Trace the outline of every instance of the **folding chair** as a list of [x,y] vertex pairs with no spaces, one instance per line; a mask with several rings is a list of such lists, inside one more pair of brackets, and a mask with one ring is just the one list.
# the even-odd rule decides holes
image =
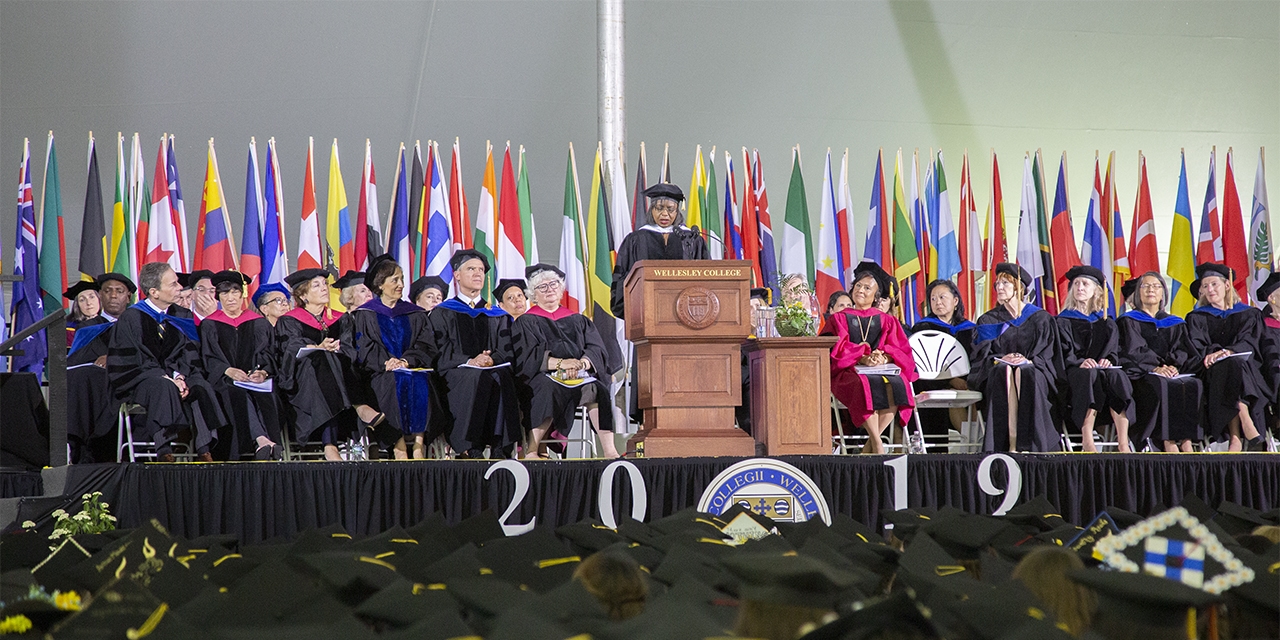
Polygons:
[[[154,448],[158,445],[154,440],[145,441],[135,439],[133,432],[132,415],[146,415],[145,408],[140,405],[125,402],[119,406],[117,422],[117,463],[124,462],[126,451],[130,462],[137,462],[139,458],[155,460],[159,457]],[[186,443],[176,441],[170,444],[176,460],[193,461],[195,457],[190,448]]]
[[[831,394],[832,418],[837,430],[837,435],[832,435],[832,442],[833,454],[842,455],[849,455],[856,451],[860,451],[870,438],[865,432],[857,433],[857,425],[852,425],[852,430],[847,433],[840,411],[848,409]],[[881,434],[882,447],[885,453],[902,450],[904,446],[900,441],[899,429],[896,420],[890,426],[889,430]]]
[[[977,391],[952,389],[929,390],[916,393],[913,386],[908,386],[915,399],[916,409],[931,408],[966,408],[970,429],[964,434],[949,428],[944,441],[930,445],[921,425],[918,411],[913,412],[915,420],[915,436],[926,451],[928,447],[943,448],[950,452],[961,451],[976,451],[980,449],[982,438],[980,417],[976,411],[976,403],[982,399],[982,393]],[[912,334],[908,338],[919,379],[941,381],[965,376],[971,371],[968,355],[955,336],[939,331],[927,330]],[[977,430],[971,425],[978,425]]]

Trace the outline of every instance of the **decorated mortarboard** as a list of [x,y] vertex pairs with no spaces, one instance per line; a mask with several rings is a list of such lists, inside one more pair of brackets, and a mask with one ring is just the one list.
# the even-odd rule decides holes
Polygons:
[[52,628],[51,635],[56,638],[93,637],[111,638],[142,637],[141,630],[153,630],[169,611],[169,606],[161,601],[156,595],[130,578],[120,577],[104,585],[84,607]]
[[456,273],[462,265],[466,262],[473,259],[480,260],[486,273],[490,270],[490,266],[488,258],[483,254],[473,249],[464,249],[456,251],[450,259],[450,266]]
[[644,190],[643,193],[647,198],[669,198],[679,202],[684,201],[685,197],[683,191],[676,185],[668,183],[659,183],[651,186]]
[[858,580],[859,575],[805,555],[755,554],[745,552],[722,560],[723,566],[739,579],[738,589],[739,599],[785,605],[834,609],[847,597]]
[[331,275],[329,270],[322,268],[312,268],[308,269],[301,269],[290,274],[285,277],[285,282],[291,287],[295,287],[304,282],[309,281],[316,277],[327,277]]
[[110,272],[97,275],[96,281],[100,287],[109,281],[115,281],[124,285],[131,294],[137,292],[137,287],[133,281],[124,275]]
[[995,269],[996,275],[1005,274],[1021,282],[1025,288],[1030,288],[1032,283],[1032,278],[1026,269],[1015,263],[1004,262],[996,265]]
[[1102,511],[1089,524],[1067,543],[1066,547],[1077,553],[1080,557],[1098,561],[1102,561],[1103,557],[1097,550],[1096,544],[1105,538],[1119,533],[1119,529],[1106,511]]
[[95,554],[61,573],[84,588],[95,591],[120,576],[131,576],[141,571],[147,571],[158,563],[163,563],[163,558],[185,555],[185,545],[170,536],[169,532],[157,520],[153,519],[131,531],[127,536],[111,543]]
[[85,291],[99,291],[101,286],[97,281],[89,281],[81,280],[73,285],[61,294],[63,298],[74,301],[79,295]]
[[1121,572],[1146,574],[1183,584],[1213,594],[1219,594],[1228,589],[1254,580],[1254,571],[1227,549],[1207,527],[1182,507],[1176,507],[1127,528],[1117,535],[1107,537],[1095,543],[1095,550],[1107,565]]
[[501,300],[508,289],[517,288],[523,292],[527,287],[526,282],[521,279],[500,279],[495,286],[493,290],[493,295],[495,300]]
[[278,292],[282,293],[286,301],[291,300],[291,294],[289,288],[280,283],[270,283],[258,287],[252,297],[253,304],[257,307],[261,307],[261,301],[266,295],[274,292]]
[[1067,270],[1064,276],[1063,280],[1069,283],[1080,277],[1086,277],[1092,280],[1099,286],[1106,282],[1106,278],[1101,269],[1090,265],[1076,265]]
[[365,284],[365,280],[367,272],[362,271],[348,270],[340,277],[335,279],[334,283],[330,287],[336,289],[341,290],[359,284]]
[[546,272],[551,272],[555,274],[560,278],[565,278],[565,273],[556,266],[544,263],[538,263],[525,268],[525,279],[530,280],[539,273]]
[[1133,512],[1113,505],[1108,505],[1104,507],[1104,511],[1110,515],[1113,521],[1119,529],[1123,530],[1145,519],[1144,517]]
[[428,289],[433,288],[439,291],[442,298],[448,298],[449,285],[440,276],[423,276],[414,281],[411,285],[409,291],[409,300],[414,303],[420,295]]
[[39,563],[31,569],[31,575],[42,585],[50,589],[59,590],[71,590],[84,587],[83,583],[67,575],[68,571],[90,558],[92,554],[88,551],[73,538],[66,538]]
[[916,600],[914,591],[908,588],[886,597],[857,603],[856,609],[800,637],[803,640],[861,640],[865,638],[899,637],[923,640],[943,637],[934,621],[933,611]]

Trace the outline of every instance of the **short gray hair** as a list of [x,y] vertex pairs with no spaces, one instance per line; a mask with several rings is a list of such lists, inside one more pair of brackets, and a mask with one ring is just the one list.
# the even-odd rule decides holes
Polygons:
[[140,290],[150,296],[149,292],[153,289],[160,290],[162,277],[166,272],[172,270],[169,264],[164,262],[151,262],[143,265],[140,269],[138,283]]
[[550,270],[542,270],[534,272],[528,279],[527,284],[526,296],[532,301],[536,287],[545,282],[553,279],[559,281],[562,287],[565,285],[566,279],[555,272]]

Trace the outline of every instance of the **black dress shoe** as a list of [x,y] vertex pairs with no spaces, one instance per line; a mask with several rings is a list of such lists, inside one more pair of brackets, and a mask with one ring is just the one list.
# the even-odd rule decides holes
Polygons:
[[268,444],[258,447],[255,452],[255,460],[263,461],[272,459],[275,445]]
[[173,463],[177,460],[173,453],[162,453],[157,455],[157,461],[164,463]]
[[205,452],[201,453],[197,456],[197,460],[201,462],[212,462],[214,461],[210,452]]
[[1246,446],[1245,450],[1249,452],[1264,452],[1268,451],[1266,439],[1262,434],[1246,441]]

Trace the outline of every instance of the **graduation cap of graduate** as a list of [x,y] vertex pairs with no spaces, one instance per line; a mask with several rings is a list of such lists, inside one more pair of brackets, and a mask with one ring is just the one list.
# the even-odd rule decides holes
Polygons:
[[1186,609],[1199,608],[1217,600],[1217,596],[1172,580],[1140,573],[1084,569],[1071,571],[1066,575],[1076,583],[1087,587],[1098,593],[1099,609],[1119,619],[1129,619],[1149,625],[1179,627],[1186,624]]
[[483,254],[473,249],[463,249],[454,253],[450,260],[450,266],[456,272],[466,262],[473,259],[480,260],[486,273],[490,270],[490,264],[488,258]]
[[493,292],[494,299],[500,301],[507,290],[513,288],[518,288],[523,292],[527,287],[526,282],[522,279],[500,279],[494,287]]
[[327,277],[332,274],[328,269],[320,268],[312,268],[308,269],[301,269],[290,274],[285,277],[285,281],[290,287],[294,287],[302,283],[310,280],[316,277]]
[[555,534],[566,540],[580,553],[590,554],[624,541],[624,537],[615,530],[606,526],[598,520],[591,518],[562,526],[555,529]]
[[860,640],[864,638],[895,637],[926,638],[942,638],[934,619],[933,611],[916,601],[914,590],[907,588],[886,597],[859,604],[857,609],[840,617],[833,621],[802,636],[801,640]]
[[1068,283],[1073,282],[1076,278],[1083,277],[1089,278],[1100,286],[1106,282],[1106,278],[1101,269],[1090,265],[1076,265],[1067,270],[1065,274],[1063,280]]
[[525,276],[526,280],[531,280],[536,274],[544,272],[551,272],[561,279],[565,278],[565,273],[556,266],[544,263],[538,263],[525,268]]
[[137,287],[134,282],[124,275],[110,272],[98,275],[96,281],[100,287],[109,281],[115,281],[124,285],[131,294],[137,292]]
[[353,611],[358,617],[380,621],[399,628],[410,626],[438,610],[451,610],[456,613],[461,611],[461,607],[442,584],[428,584],[418,583],[402,578],[397,578],[359,604]]
[[1219,504],[1214,521],[1221,525],[1223,529],[1233,536],[1250,533],[1257,527],[1270,524],[1263,516],[1262,512],[1230,501],[1225,501]]
[[1136,524],[1115,535],[1104,538],[1096,543],[1094,548],[1106,564],[1119,571],[1148,574],[1215,594],[1254,580],[1255,572],[1231,552],[1208,527],[1182,507],[1175,507]]
[[740,599],[804,607],[836,608],[842,599],[857,582],[859,577],[853,573],[806,555],[755,554],[743,552],[722,560],[723,566],[739,579],[738,591]]
[[242,287],[250,283],[252,279],[240,272],[232,270],[223,270],[214,274],[210,279],[213,286],[217,286],[224,283],[238,284]]
[[442,298],[448,298],[449,286],[440,276],[423,276],[412,282],[409,291],[409,300],[414,303],[420,295],[428,289],[433,288],[439,291]]
[[477,550],[477,557],[483,565],[491,570],[494,576],[520,586],[529,588],[537,592],[545,592],[570,579],[576,567],[580,564],[582,557],[572,551],[548,528],[537,527],[530,531],[518,536],[500,538],[486,543]]
[[1224,264],[1216,263],[1203,263],[1195,266],[1195,271],[1196,279],[1190,284],[1189,289],[1193,298],[1199,298],[1199,292],[1203,279],[1207,277],[1214,276],[1222,278],[1229,283],[1232,281],[1232,270]]
[[97,281],[87,281],[81,280],[62,293],[62,297],[74,301],[82,292],[90,290],[95,291],[99,291],[101,286]]
[[281,283],[269,283],[261,286],[257,289],[252,297],[252,301],[256,307],[261,307],[261,301],[268,293],[278,292],[282,293],[286,301],[291,300],[291,296],[290,289]]
[[643,193],[647,198],[668,198],[679,202],[683,202],[685,198],[683,191],[676,185],[668,183],[659,183],[653,185],[646,189]]
[[1019,265],[1015,263],[1003,262],[1005,263],[998,263],[995,268],[996,275],[1005,274],[1022,282],[1024,288],[1030,288],[1033,280],[1029,273]]
[[943,549],[928,533],[916,534],[897,561],[900,569],[898,576],[920,589],[937,587],[957,596],[970,594],[986,588],[976,580],[974,575]]
[[940,517],[932,520],[920,527],[920,532],[929,534],[953,557],[966,560],[977,559],[981,551],[992,544],[995,539],[1011,527],[1011,524],[992,517],[966,514],[962,516]]

